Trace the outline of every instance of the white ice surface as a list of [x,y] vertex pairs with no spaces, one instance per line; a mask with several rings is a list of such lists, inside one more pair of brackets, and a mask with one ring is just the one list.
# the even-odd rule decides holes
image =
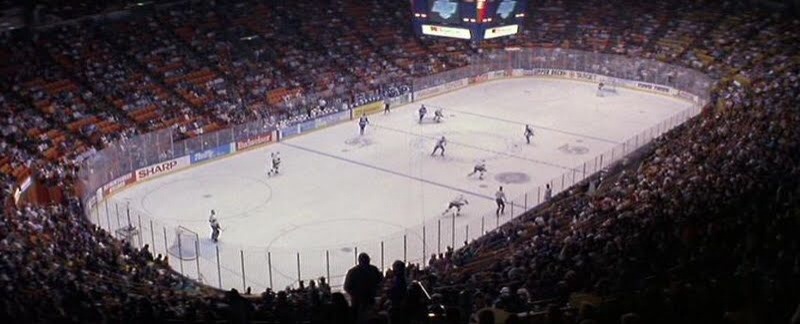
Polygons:
[[[482,84],[394,109],[389,115],[374,114],[364,136],[359,136],[357,122],[353,121],[294,137],[279,143],[241,153],[139,184],[112,197],[109,218],[100,207],[100,226],[108,219],[116,227],[116,209],[129,205],[135,219],[143,217],[142,243],[156,244],[150,249],[164,254],[164,228],[167,233],[167,245],[175,244],[172,227],[182,226],[200,234],[200,276],[207,284],[218,286],[215,244],[209,238],[208,214],[214,208],[224,229],[219,244],[222,287],[242,288],[242,254],[244,258],[246,285],[258,291],[269,285],[268,250],[271,256],[273,284],[277,290],[297,281],[297,252],[300,256],[301,277],[306,280],[326,275],[328,263],[333,284],[341,284],[342,276],[354,261],[355,247],[372,255],[373,264],[381,265],[381,241],[384,241],[384,266],[389,267],[392,261],[403,258],[403,235],[406,235],[406,258],[417,263],[423,259],[423,223],[425,228],[425,251],[427,256],[456,242],[457,247],[479,235],[482,227],[487,231],[496,227],[494,193],[501,184],[509,199],[515,199],[514,215],[536,203],[539,186],[577,170],[576,180],[581,180],[583,163],[596,164],[598,155],[690,106],[688,102],[622,89],[615,95],[597,97],[595,84],[569,81],[538,79],[513,79]],[[470,201],[457,219],[454,233],[452,216],[441,216],[448,202],[460,193]],[[419,125],[416,120],[418,104],[427,104],[431,117],[436,107],[444,108],[445,121],[437,125],[429,120]],[[282,157],[281,174],[271,178],[266,177],[270,153],[278,151]],[[494,176],[506,172],[522,173],[530,178],[524,183],[500,183]],[[465,176],[480,159],[486,160],[488,172],[483,181]],[[445,157],[430,157],[436,139],[443,135],[449,140]],[[531,145],[526,144],[523,136],[524,124],[531,124],[536,131]],[[184,273],[197,278],[196,261],[183,261]],[[510,219],[510,205],[500,222]],[[176,257],[172,257],[173,268],[179,269]]]

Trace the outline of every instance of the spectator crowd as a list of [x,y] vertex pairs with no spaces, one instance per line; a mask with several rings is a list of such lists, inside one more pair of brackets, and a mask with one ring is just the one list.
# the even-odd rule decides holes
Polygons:
[[[334,0],[321,2],[287,1],[267,4],[260,1],[177,3],[104,21],[79,20],[35,31],[33,35],[4,35],[0,52],[0,174],[5,202],[31,174],[41,183],[63,189],[63,199],[49,206],[5,206],[0,224],[1,319],[4,323],[209,321],[297,323],[428,323],[677,323],[800,323],[800,240],[800,169],[800,19],[733,1],[626,2],[545,0],[529,1],[531,16],[518,36],[475,44],[448,39],[418,38],[406,27],[412,16],[407,2]],[[468,65],[471,59],[505,47],[558,47],[644,58],[698,70],[718,80],[702,113],[609,169],[553,197],[549,201],[463,247],[432,256],[425,265],[395,262],[387,272],[373,267],[364,253],[344,284],[344,292],[335,292],[324,278],[281,291],[217,291],[174,273],[163,256],[131,247],[86,220],[73,188],[80,160],[112,142],[165,128],[184,139],[258,118],[287,124],[410,91],[410,80]],[[69,7],[91,12],[91,6],[72,6],[82,1],[67,1]],[[75,12],[52,3],[53,12]]]

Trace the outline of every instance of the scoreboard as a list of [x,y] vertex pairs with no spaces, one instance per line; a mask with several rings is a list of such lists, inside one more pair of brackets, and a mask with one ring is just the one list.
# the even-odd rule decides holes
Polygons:
[[477,41],[517,34],[520,30],[520,26],[526,16],[527,0],[411,0],[413,19],[413,24],[416,34],[446,37]]

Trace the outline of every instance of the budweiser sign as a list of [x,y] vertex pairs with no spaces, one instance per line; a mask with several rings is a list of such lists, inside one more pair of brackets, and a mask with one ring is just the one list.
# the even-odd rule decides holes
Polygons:
[[272,142],[274,142],[274,137],[273,135],[274,131],[269,133],[265,134],[255,138],[244,141],[240,141],[236,143],[236,151],[241,150],[255,146]]

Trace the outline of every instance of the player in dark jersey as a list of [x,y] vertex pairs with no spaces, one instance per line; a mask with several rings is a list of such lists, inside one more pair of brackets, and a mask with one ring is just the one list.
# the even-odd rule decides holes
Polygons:
[[432,156],[434,156],[435,155],[437,151],[441,150],[441,156],[444,156],[445,150],[446,140],[444,136],[442,136],[437,142],[431,155]]
[[530,144],[531,140],[531,139],[534,135],[534,131],[532,127],[530,125],[526,125],[525,128],[524,135],[527,141],[527,144]]
[[360,135],[364,135],[366,125],[369,124],[369,121],[365,114],[364,114],[359,118],[359,122],[358,122],[360,130]]

